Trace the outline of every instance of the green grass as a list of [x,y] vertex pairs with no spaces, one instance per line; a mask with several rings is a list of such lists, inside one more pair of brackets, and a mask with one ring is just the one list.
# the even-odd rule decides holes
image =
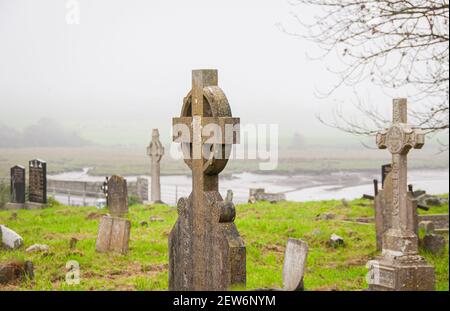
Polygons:
[[[176,208],[158,205],[150,206],[135,205],[130,207],[129,216],[132,226],[129,255],[101,254],[95,252],[95,243],[100,215],[107,211],[90,207],[74,207],[56,206],[39,211],[23,210],[16,211],[17,218],[12,217],[13,211],[0,211],[0,223],[4,224],[21,234],[25,241],[25,248],[36,243],[47,244],[51,247],[49,253],[26,254],[23,249],[15,251],[0,251],[0,261],[12,259],[25,259],[34,261],[36,279],[25,283],[0,287],[0,290],[166,290],[168,286],[168,260],[167,243],[168,235],[177,217]],[[289,237],[304,239],[309,244],[309,252],[305,276],[305,286],[307,290],[360,290],[365,289],[366,262],[377,255],[375,251],[375,233],[373,224],[362,224],[344,221],[348,218],[374,216],[370,201],[356,200],[344,207],[340,201],[328,201],[297,203],[287,202],[276,204],[265,203],[237,205],[237,214],[236,225],[246,244],[247,252],[247,289],[282,286],[282,269],[285,244]],[[437,290],[448,290],[449,272],[448,274],[449,256],[447,245],[445,252],[438,257],[422,252],[428,261],[436,267]],[[79,261],[81,272],[81,283],[77,285],[66,285],[65,280],[65,263],[70,260]],[[327,246],[327,241],[332,232],[344,237],[346,245],[338,249]],[[79,239],[76,250],[69,250],[69,242],[72,237]],[[322,220],[319,216],[325,213],[332,213],[337,216],[331,220]],[[432,211],[448,213],[448,205],[441,208],[432,208]],[[163,218],[163,222],[149,222],[151,215]],[[140,221],[148,221],[149,227],[140,226]]]

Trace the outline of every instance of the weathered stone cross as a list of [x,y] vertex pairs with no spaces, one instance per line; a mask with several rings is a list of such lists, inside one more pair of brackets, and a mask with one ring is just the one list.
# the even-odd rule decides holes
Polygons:
[[181,143],[185,162],[192,169],[192,192],[189,198],[182,198],[178,203],[179,217],[169,237],[169,289],[174,290],[225,290],[234,284],[245,284],[245,247],[234,224],[235,211],[233,203],[224,201],[218,191],[218,175],[226,166],[233,143],[238,143],[239,133],[239,118],[233,118],[226,96],[218,86],[217,70],[194,70],[192,74],[192,89],[184,100],[181,117],[173,119],[173,141]]
[[407,154],[411,148],[419,149],[423,147],[424,143],[424,134],[421,130],[411,128],[407,123],[407,103],[406,99],[395,99],[393,103],[393,122],[391,127],[378,133],[376,138],[377,144],[380,149],[388,149],[392,156],[392,187],[393,191],[392,198],[392,225],[393,229],[408,230],[414,231],[414,225],[412,217],[413,211],[407,210]]
[[153,203],[162,203],[161,198],[160,173],[160,162],[164,154],[164,148],[161,143],[159,139],[159,133],[158,129],[153,129],[152,134],[152,140],[150,144],[147,149],[147,155],[151,157],[151,199]]
[[387,215],[390,219],[390,228],[383,233],[382,252],[381,256],[375,260],[369,261],[369,289],[374,290],[395,290],[399,291],[410,290],[434,290],[434,268],[427,263],[418,253],[418,238],[415,232],[415,213],[412,195],[407,189],[407,154],[411,148],[420,149],[424,144],[424,134],[421,130],[413,128],[407,124],[407,99],[394,99],[393,104],[393,122],[391,127],[378,133],[376,139],[377,144],[380,149],[388,149],[392,156],[392,167],[389,178],[389,186],[384,187],[383,191],[390,191],[384,195],[391,198],[390,209]]

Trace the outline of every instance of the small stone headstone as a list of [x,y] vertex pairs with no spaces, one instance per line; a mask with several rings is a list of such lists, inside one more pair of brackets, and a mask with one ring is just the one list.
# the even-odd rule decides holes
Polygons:
[[32,209],[42,208],[47,202],[47,166],[46,162],[38,159],[33,160],[29,161],[29,188],[27,208]]
[[5,209],[20,209],[24,207],[25,199],[25,182],[26,178],[25,173],[25,167],[17,165],[10,169],[10,194],[11,198],[10,202],[6,204]]
[[301,240],[297,239],[289,238],[286,247],[283,268],[283,289],[287,291],[296,291],[304,289],[303,280],[306,263],[308,252],[308,247],[307,243]]
[[130,234],[131,224],[129,220],[124,219],[116,217],[106,216],[101,219],[99,227],[99,231],[96,244],[96,251],[101,253],[110,252],[114,252],[122,254],[126,254],[128,250],[128,245]]
[[430,252],[435,255],[439,254],[440,253],[445,249],[446,241],[444,237],[440,235],[436,234],[426,234],[424,238],[422,240],[422,245],[424,249]]
[[138,199],[141,204],[148,201],[149,200],[148,191],[148,187],[149,187],[147,178],[138,177],[136,183],[136,190]]
[[14,231],[10,229],[3,225],[0,225],[1,237],[2,246],[8,249],[17,249],[23,246],[24,242],[22,237]]
[[128,213],[128,200],[127,183],[125,179],[120,176],[114,175],[108,179],[107,186],[107,202],[109,210],[112,216],[121,217]]

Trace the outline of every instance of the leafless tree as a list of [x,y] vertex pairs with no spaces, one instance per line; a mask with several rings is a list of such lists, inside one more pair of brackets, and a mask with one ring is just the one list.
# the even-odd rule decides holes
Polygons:
[[[409,90],[408,100],[415,103],[415,109],[410,113],[415,123],[427,132],[448,131],[449,123],[449,0],[290,0],[292,5],[299,7],[293,14],[300,27],[293,30],[280,27],[289,34],[311,40],[319,46],[324,53],[316,58],[324,60],[336,53],[342,62],[328,68],[338,76],[338,83],[321,95],[328,96],[343,85],[355,86],[362,81],[368,80],[384,88],[404,88]],[[356,106],[370,121],[364,122],[359,118],[349,118],[338,109],[334,111],[334,116],[330,122],[320,118],[322,122],[350,133],[362,135],[372,135],[381,127],[387,124],[388,120],[378,112],[375,105],[370,106],[359,98]],[[309,22],[307,16],[302,16],[304,6],[313,7],[319,13]]]

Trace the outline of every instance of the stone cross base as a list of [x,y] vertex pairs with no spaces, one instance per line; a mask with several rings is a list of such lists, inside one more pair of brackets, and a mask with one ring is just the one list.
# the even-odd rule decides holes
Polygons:
[[245,286],[246,278],[246,254],[244,242],[240,236],[234,223],[235,212],[233,202],[222,201],[218,191],[210,191],[204,193],[204,202],[208,203],[208,208],[212,213],[211,218],[204,223],[204,227],[199,227],[198,224],[194,224],[192,199],[192,195],[188,198],[181,198],[178,203],[178,219],[169,236],[169,290],[188,290],[209,291],[227,290],[234,285]]
[[23,209],[25,208],[25,204],[21,203],[14,203],[8,202],[10,203],[6,203],[4,207],[5,210],[14,210]]
[[435,279],[434,268],[426,262],[424,258],[418,255],[412,255],[410,256],[406,256],[387,258],[383,258],[378,261],[374,261],[370,262],[371,266],[369,273],[371,279],[369,283],[369,290],[380,291],[435,291]]
[[42,209],[46,207],[46,204],[31,202],[26,202],[25,205],[25,209],[31,210],[35,210]]
[[97,240],[96,243],[96,251],[101,253],[108,252],[114,252],[124,254],[126,254],[128,250],[128,245],[129,241],[131,224],[130,221],[122,218],[109,216],[104,216],[100,222]]

